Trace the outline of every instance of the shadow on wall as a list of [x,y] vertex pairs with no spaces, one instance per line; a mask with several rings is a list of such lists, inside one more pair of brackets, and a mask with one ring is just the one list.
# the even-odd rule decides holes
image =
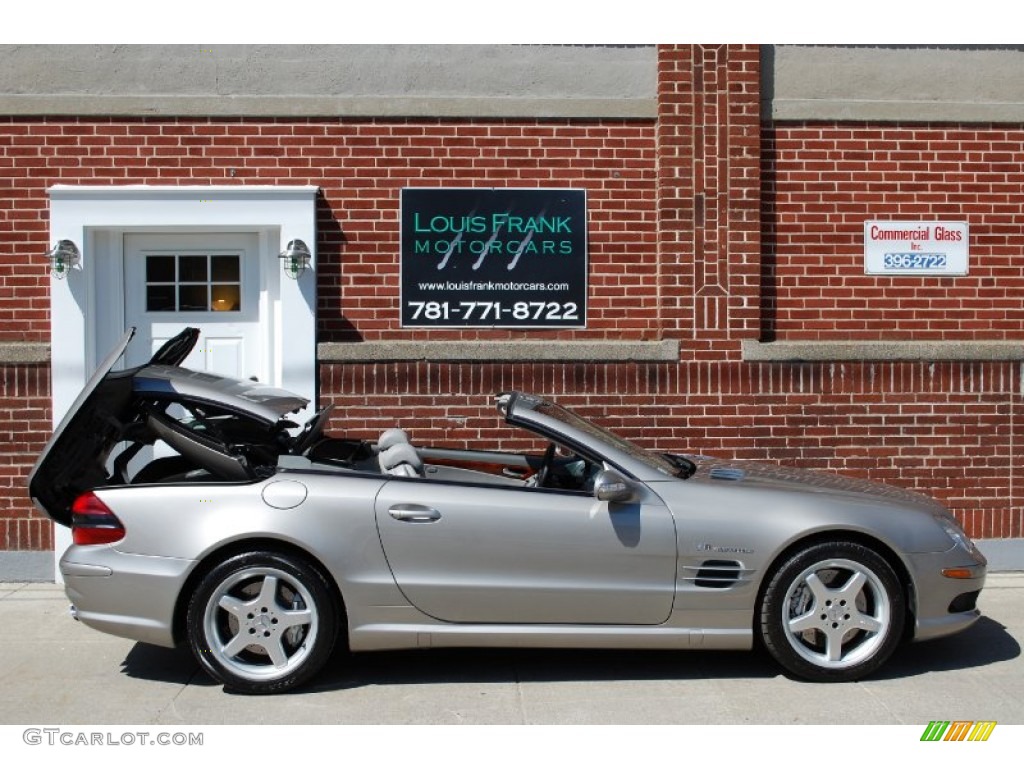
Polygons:
[[318,342],[358,342],[364,339],[352,323],[343,314],[343,257],[348,241],[330,203],[321,188],[317,194],[316,206],[317,226],[317,260],[316,279],[318,283],[316,316]]

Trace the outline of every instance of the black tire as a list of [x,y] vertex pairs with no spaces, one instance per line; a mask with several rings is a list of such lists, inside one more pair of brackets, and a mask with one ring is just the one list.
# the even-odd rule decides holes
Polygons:
[[767,650],[786,671],[797,677],[816,682],[843,682],[857,680],[873,673],[888,659],[901,641],[906,615],[905,592],[894,570],[884,558],[868,547],[850,542],[835,541],[811,545],[788,558],[772,575],[762,598],[759,614],[760,635]]
[[300,685],[319,671],[331,656],[337,639],[340,613],[327,579],[320,569],[302,558],[277,552],[255,551],[234,556],[214,567],[200,582],[189,603],[187,614],[187,636],[190,647],[202,667],[225,686],[239,692],[251,694],[279,693]]

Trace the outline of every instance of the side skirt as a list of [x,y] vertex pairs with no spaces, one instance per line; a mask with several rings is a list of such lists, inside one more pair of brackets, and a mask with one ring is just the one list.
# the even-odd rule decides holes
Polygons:
[[659,627],[624,627],[545,625],[483,625],[391,624],[382,623],[362,625],[350,631],[349,641],[352,651],[394,650],[424,648],[547,648],[749,650],[753,644],[752,630],[746,629],[715,630]]

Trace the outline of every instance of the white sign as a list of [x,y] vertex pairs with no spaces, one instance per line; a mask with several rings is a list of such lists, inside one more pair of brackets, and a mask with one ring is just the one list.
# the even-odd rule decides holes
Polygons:
[[968,224],[963,222],[864,221],[864,261],[866,274],[886,275],[968,275]]

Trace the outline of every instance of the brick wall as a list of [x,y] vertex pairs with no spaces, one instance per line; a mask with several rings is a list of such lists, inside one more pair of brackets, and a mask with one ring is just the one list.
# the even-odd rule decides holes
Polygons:
[[[68,120],[34,121],[0,119],[0,341],[48,341],[48,279],[41,255],[47,248],[48,231],[45,189],[54,184],[299,184],[320,186],[322,193],[318,224],[320,341],[422,337],[424,332],[398,329],[398,191],[405,186],[496,186],[585,188],[589,196],[591,280],[590,319],[587,330],[539,332],[540,336],[626,339],[657,338],[660,333],[656,252],[654,128],[649,122],[571,123],[559,121],[460,123],[429,122]],[[462,337],[511,338],[510,330],[460,333]]]
[[[1024,177],[1024,132],[1019,126],[915,125],[799,125],[766,127],[762,137],[763,256],[761,306],[762,340],[1020,340],[1024,345],[1024,219],[1021,215]],[[826,366],[791,366],[790,370],[837,372],[861,382],[853,393],[810,387],[800,408],[772,411],[787,414],[781,455],[908,486],[939,496],[952,507],[974,536],[1024,536],[1024,495],[1021,491],[1022,368],[1019,363],[934,363],[914,364],[833,364]],[[970,275],[953,277],[867,276],[863,264],[863,222],[870,219],[967,221],[970,228]]]
[[708,360],[739,359],[737,339],[757,337],[760,272],[759,101],[760,56],[757,46],[664,46],[659,50],[658,177],[659,246],[666,335],[683,339],[684,357]]
[[[682,352],[679,364],[501,364],[501,346],[491,364],[387,363],[372,365],[321,364],[321,398],[339,405],[335,427],[367,438],[399,422],[420,442],[527,447],[498,424],[491,400],[493,392],[516,388],[548,394],[649,447],[777,461],[888,481],[941,497],[977,536],[1023,536],[1021,367],[1011,363],[894,363],[753,364],[740,361],[741,339],[1023,339],[1020,212],[1024,133],[997,126],[764,126],[760,125],[756,46],[667,46],[660,49],[658,121],[0,120],[0,341],[47,341],[48,335],[47,223],[45,188],[53,184],[306,184],[319,186],[319,336],[321,341],[412,339],[679,339]],[[398,326],[398,192],[408,186],[566,186],[587,188],[590,218],[591,322],[585,331],[402,330]],[[4,368],[0,427],[8,445],[0,449],[0,548],[49,547],[49,527],[29,509],[23,478],[49,431],[48,366]],[[860,225],[865,218],[947,218],[971,223],[971,275],[965,278],[865,278],[861,264]]]
[[21,365],[17,366],[0,366],[0,550],[35,550],[52,548],[52,524],[37,513],[28,501],[25,480],[51,428],[50,370],[48,365]]
[[[297,152],[309,152],[329,167],[304,177],[323,188],[319,251],[319,306],[321,341],[433,338],[504,339],[521,337],[522,333],[508,330],[401,330],[398,318],[399,191],[406,186],[569,187],[586,189],[589,218],[590,293],[588,327],[582,331],[534,331],[531,338],[659,339],[660,335],[655,208],[655,144],[653,126],[646,122],[575,124],[564,122],[510,123],[418,123],[306,125]],[[294,162],[288,153],[278,159],[282,167]]]
[[[1000,126],[870,126],[788,125],[765,131],[762,153],[763,190],[766,202],[764,323],[766,337],[784,339],[1024,340],[1024,218],[1021,214],[1024,185],[1024,128]],[[864,275],[863,222],[870,219],[966,221],[970,228],[970,275],[957,277],[871,276]]]

